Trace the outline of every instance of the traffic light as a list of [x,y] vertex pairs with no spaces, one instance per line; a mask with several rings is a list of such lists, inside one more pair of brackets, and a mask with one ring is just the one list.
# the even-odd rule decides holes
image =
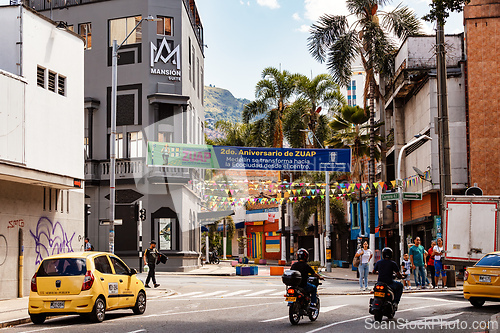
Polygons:
[[143,208],[139,210],[139,218],[141,221],[145,221],[146,219],[146,210],[147,209]]
[[89,209],[91,209],[91,205],[89,204],[85,204],[85,213],[87,216],[91,214],[91,210]]

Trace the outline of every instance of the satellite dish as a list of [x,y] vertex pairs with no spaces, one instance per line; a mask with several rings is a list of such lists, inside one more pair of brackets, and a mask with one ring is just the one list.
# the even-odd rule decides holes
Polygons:
[[414,170],[421,179],[429,182],[432,184],[432,182],[430,180],[426,179],[426,177],[424,173],[419,169],[417,167],[413,167]]
[[475,186],[471,186],[473,187],[470,187],[466,190],[465,195],[472,196],[482,196],[483,194],[483,192],[481,188]]

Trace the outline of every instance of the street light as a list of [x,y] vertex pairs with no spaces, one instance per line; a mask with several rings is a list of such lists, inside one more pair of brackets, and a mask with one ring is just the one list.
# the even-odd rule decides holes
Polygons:
[[[325,179],[326,185],[325,192],[326,190],[325,203],[325,217],[326,231],[325,248],[328,249],[331,247],[330,231],[331,232],[329,215],[330,217],[329,196],[329,172],[325,170]],[[309,129],[301,129],[300,131],[304,132],[308,132],[312,133],[314,137],[317,141],[320,146],[324,149],[323,145],[316,136],[314,132]],[[331,272],[331,262],[325,256],[326,268],[327,272]]]
[[146,18],[141,19],[125,38],[120,45],[117,44],[117,40],[113,38],[112,47],[112,80],[111,103],[111,124],[110,147],[110,209],[109,213],[110,227],[109,248],[109,252],[114,253],[114,231],[115,209],[115,177],[116,155],[115,147],[116,133],[116,115],[117,93],[117,67],[118,51],[120,48],[143,21],[159,21],[150,15]]
[[397,174],[396,180],[398,188],[398,219],[400,239],[400,257],[402,257],[404,253],[404,246],[403,223],[403,192],[401,176],[401,163],[402,155],[405,149],[417,142],[423,140],[432,140],[432,138],[426,135],[417,134],[419,135],[415,135],[415,139],[409,142],[402,147],[399,153],[398,162],[396,166]]

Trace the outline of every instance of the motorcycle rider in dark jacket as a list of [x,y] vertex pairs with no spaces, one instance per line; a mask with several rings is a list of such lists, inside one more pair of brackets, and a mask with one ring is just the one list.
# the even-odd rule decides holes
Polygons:
[[392,260],[393,253],[392,249],[386,246],[382,251],[382,256],[384,258],[380,260],[375,264],[373,272],[378,274],[378,282],[384,282],[393,290],[394,294],[394,303],[399,304],[403,291],[403,285],[401,282],[393,280],[393,274],[396,273],[397,277],[401,279],[405,277],[400,273],[399,266]]
[[317,301],[317,296],[316,298],[317,290],[317,286],[308,282],[309,275],[317,277],[321,280],[324,280],[324,278],[317,274],[307,262],[309,255],[308,251],[302,248],[297,251],[297,257],[298,261],[292,265],[290,269],[298,271],[301,273],[301,283],[298,285],[311,295],[311,307],[315,308]]

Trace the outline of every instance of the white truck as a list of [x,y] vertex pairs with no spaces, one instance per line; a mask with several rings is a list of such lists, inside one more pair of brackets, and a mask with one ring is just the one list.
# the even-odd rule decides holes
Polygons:
[[445,251],[446,251],[444,263],[448,265],[465,266],[471,266],[487,253],[497,251],[499,242],[498,228],[500,201],[500,196],[475,196],[451,195],[445,197],[445,205],[446,209],[443,220],[443,236]]

